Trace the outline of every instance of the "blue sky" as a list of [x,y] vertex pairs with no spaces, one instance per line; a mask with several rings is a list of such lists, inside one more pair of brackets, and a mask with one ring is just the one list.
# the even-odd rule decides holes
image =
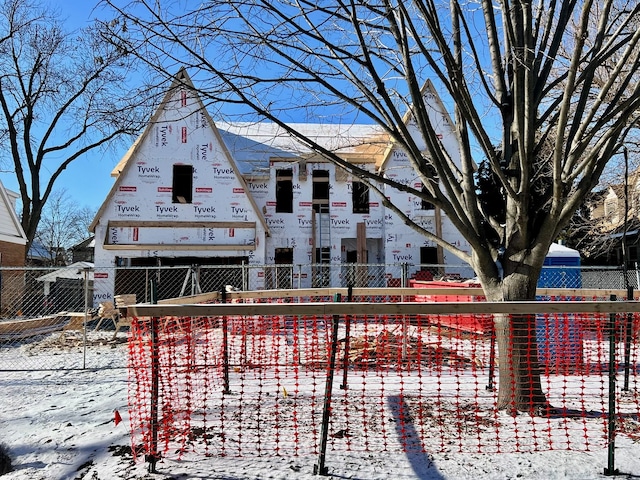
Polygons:
[[[120,142],[105,152],[97,150],[73,162],[60,177],[56,183],[55,190],[66,189],[69,196],[73,198],[80,206],[88,206],[97,210],[106,197],[114,181],[110,175],[111,171],[130,146],[130,142]],[[50,1],[51,5],[60,10],[62,19],[67,19],[70,30],[87,26],[92,18],[100,14],[100,11],[92,12],[96,2],[83,0],[60,1]],[[3,164],[3,171],[0,175],[2,182],[6,188],[18,192],[18,185],[14,173],[4,171],[11,166]]]

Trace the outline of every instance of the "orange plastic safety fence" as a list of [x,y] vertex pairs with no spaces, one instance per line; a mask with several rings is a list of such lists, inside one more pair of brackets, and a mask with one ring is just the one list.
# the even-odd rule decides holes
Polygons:
[[[622,373],[625,367],[631,383],[627,392],[618,392],[618,424],[621,433],[639,438],[637,379],[637,318],[624,315],[616,317],[616,332],[609,331],[609,315],[528,315],[518,320],[508,319],[506,331],[494,330],[491,316],[349,316],[340,318],[336,356],[335,384],[330,414],[328,448],[335,451],[410,452],[527,452],[554,449],[588,450],[606,445],[610,335],[616,335],[616,368]],[[134,319],[130,336],[130,415],[135,453],[166,455],[180,458],[186,451],[210,455],[297,455],[318,453],[326,375],[331,351],[331,317],[276,316],[160,318],[158,324],[158,341],[153,345],[150,319]],[[157,446],[152,433],[152,401],[158,407]],[[152,374],[157,375],[158,397],[152,399]],[[633,321],[630,339],[624,325]],[[527,411],[521,407],[529,402],[536,407]],[[625,350],[630,361],[625,365]]]

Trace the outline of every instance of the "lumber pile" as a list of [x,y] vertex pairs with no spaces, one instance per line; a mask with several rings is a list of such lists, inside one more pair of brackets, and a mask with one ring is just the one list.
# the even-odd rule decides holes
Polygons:
[[39,335],[43,335],[62,330],[64,326],[70,319],[56,315],[51,315],[42,317],[35,318],[4,321],[0,323],[0,342],[4,342],[26,338]]

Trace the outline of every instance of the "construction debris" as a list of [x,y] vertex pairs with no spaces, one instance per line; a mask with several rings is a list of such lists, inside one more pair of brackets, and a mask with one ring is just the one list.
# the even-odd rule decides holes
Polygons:
[[[440,367],[447,366],[459,368],[469,365],[481,366],[472,358],[461,355],[452,349],[442,346],[440,342],[424,342],[414,336],[407,336],[405,341],[403,335],[385,330],[376,335],[364,335],[349,337],[348,352],[348,363],[357,368],[369,368],[386,364],[395,364],[418,363],[423,365]],[[340,361],[344,362],[344,348],[340,350]],[[343,338],[340,342],[344,343],[347,340]]]

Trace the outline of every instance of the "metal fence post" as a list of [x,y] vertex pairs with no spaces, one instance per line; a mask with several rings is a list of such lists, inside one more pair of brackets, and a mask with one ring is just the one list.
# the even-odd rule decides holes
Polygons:
[[406,262],[401,265],[402,273],[401,272],[402,277],[401,282],[401,286],[404,288],[408,287],[408,276],[409,278],[408,271],[408,262],[407,264]]
[[[630,372],[631,364],[631,343],[633,332],[633,314],[628,312],[625,316],[626,320],[626,324],[624,352],[624,382],[623,391],[629,391]],[[633,287],[629,286],[627,289],[627,300],[633,300]]]
[[147,267],[145,270],[145,289],[144,302],[149,302],[150,300],[150,295],[149,291],[150,283],[149,270]]
[[[348,389],[348,371],[349,357],[350,335],[350,325],[351,315],[345,315],[345,343],[344,347],[343,370],[343,381],[339,388],[344,390]],[[349,284],[348,288],[347,301],[352,303],[353,299],[353,286]]]
[[88,267],[83,269],[84,277],[84,307],[83,330],[83,369],[87,368],[86,367],[87,339],[87,326],[88,320],[89,298],[89,272],[93,269]]
[[[150,412],[151,434],[151,446],[149,454],[145,458],[149,464],[148,473],[156,473],[156,464],[159,458],[158,445],[158,432],[159,424],[158,420],[159,412],[159,337],[158,333],[159,317],[152,317],[150,322],[151,336],[151,395]],[[151,304],[157,304],[157,287],[156,278],[150,280],[150,288]]]
[[[608,440],[608,445],[607,466],[604,470],[604,475],[616,475],[619,473],[615,466],[615,431],[616,427],[615,416],[616,401],[615,396],[616,370],[615,360],[616,340],[616,314],[611,313],[609,320],[609,346],[610,350],[609,355],[609,390],[608,394],[609,398],[608,407]],[[610,300],[615,301],[617,296],[611,295]]]
[[[314,466],[313,473],[325,476],[328,475],[328,469],[325,465],[326,452],[329,424],[331,409],[331,404],[332,390],[338,340],[339,315],[334,315],[332,321],[332,337],[331,350],[325,387],[325,393],[322,422],[321,427],[320,452],[319,454],[318,463]],[[336,294],[334,298],[334,302],[339,302],[341,298],[341,294]]]
[[[222,325],[221,325],[223,336],[223,387],[224,385],[223,393],[227,394],[231,393],[230,389],[229,370],[229,359],[228,336],[228,319],[227,315],[222,315]],[[221,303],[227,303],[227,293],[224,288],[221,292]]]
[[495,368],[496,336],[495,325],[493,317],[491,322],[490,343],[489,367],[488,378],[488,383],[485,388],[489,391],[493,391],[494,387],[493,382],[495,374]]
[[246,264],[244,260],[242,262],[242,290],[246,291],[249,290],[249,286],[248,269]]

